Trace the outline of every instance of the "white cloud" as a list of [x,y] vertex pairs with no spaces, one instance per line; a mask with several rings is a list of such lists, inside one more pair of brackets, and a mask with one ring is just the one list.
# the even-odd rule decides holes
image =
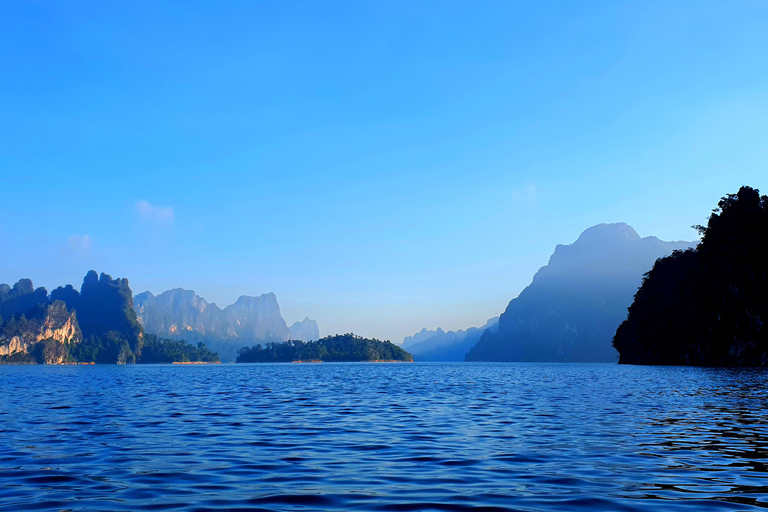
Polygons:
[[514,190],[511,195],[511,200],[514,205],[528,206],[532,206],[536,204],[538,194],[536,186],[532,184],[528,184],[524,189],[520,190]]
[[153,205],[145,200],[138,200],[135,205],[135,209],[137,214],[140,219],[162,225],[169,225],[173,224],[174,218],[174,211],[172,207],[161,207]]
[[68,244],[71,251],[78,253],[84,254],[90,252],[91,246],[91,241],[90,236],[86,234],[87,235],[70,235],[68,238]]

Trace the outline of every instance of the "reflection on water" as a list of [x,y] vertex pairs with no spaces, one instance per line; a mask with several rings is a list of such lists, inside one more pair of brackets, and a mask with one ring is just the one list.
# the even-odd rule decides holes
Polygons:
[[430,510],[744,510],[768,508],[768,371],[551,364],[374,364],[48,367],[0,366],[0,510],[356,510],[413,511]]

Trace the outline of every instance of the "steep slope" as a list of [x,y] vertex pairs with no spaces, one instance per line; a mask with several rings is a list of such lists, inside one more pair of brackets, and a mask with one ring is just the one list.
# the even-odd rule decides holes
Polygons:
[[39,304],[48,304],[48,295],[46,289],[42,287],[35,289],[30,279],[20,279],[12,288],[6,284],[0,284],[0,319],[7,319],[14,315],[26,313],[34,308]]
[[309,319],[307,316],[302,322],[296,322],[289,327],[289,336],[291,340],[297,340],[306,342],[319,340],[319,329],[316,321]]
[[55,300],[52,304],[39,304],[31,310],[22,315],[14,317],[3,323],[0,329],[0,359],[13,361],[14,359],[25,360],[49,364],[60,364],[66,360],[68,355],[68,345],[81,342],[82,337],[74,311],[68,311],[64,302]]
[[466,361],[556,361],[609,362],[617,360],[617,352],[611,347],[611,341],[617,327],[626,316],[634,294],[641,282],[643,274],[651,269],[656,259],[666,256],[676,249],[684,250],[694,246],[692,242],[664,242],[655,237],[641,238],[631,227],[623,223],[597,225],[585,230],[573,244],[557,246],[547,265],[541,268],[534,277],[532,283],[511,301],[499,320],[499,327],[497,333],[485,332],[466,356]]
[[699,228],[703,235],[702,242],[696,249],[676,253],[657,262],[648,274],[636,294],[627,318],[617,330],[613,342],[620,354],[619,363],[669,365],[731,366],[768,366],[768,196],[760,196],[759,190],[743,186],[736,194],[730,194],[723,198],[709,219],[708,226]]
[[121,278],[114,279],[109,275],[102,272],[100,276],[92,270],[86,274],[79,293],[70,285],[55,289],[51,294],[51,300],[62,300],[69,310],[75,310],[84,338],[101,337],[111,333],[128,342],[133,352],[139,353],[141,348],[142,328],[133,309],[133,299],[131,290],[127,279]]
[[489,329],[493,332],[497,331],[499,317],[495,317],[488,320],[484,326],[478,328],[474,327],[465,330],[451,331],[444,331],[440,328],[431,332],[425,329],[414,335],[404,338],[402,348],[413,354],[415,361],[464,361],[466,355],[469,351],[478,341],[484,332]]
[[233,304],[221,309],[214,303],[209,303],[193,291],[176,288],[155,296],[149,292],[139,293],[134,300],[134,307],[140,323],[148,333],[173,339],[182,339],[192,342],[204,341],[212,351],[217,352],[223,362],[234,361],[240,348],[260,342],[283,341],[290,339],[290,331],[281,315],[278,303],[274,292],[255,297],[242,296]]

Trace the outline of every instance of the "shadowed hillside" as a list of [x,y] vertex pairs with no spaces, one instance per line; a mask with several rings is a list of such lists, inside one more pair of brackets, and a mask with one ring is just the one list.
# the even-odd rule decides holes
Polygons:
[[616,361],[618,355],[611,345],[611,340],[617,327],[626,316],[626,310],[645,273],[652,267],[656,259],[670,254],[673,250],[692,248],[693,242],[664,242],[655,237],[642,238],[626,223],[598,225],[585,230],[573,244],[557,246],[547,265],[538,271],[529,285],[511,302],[500,317],[498,331],[494,333],[486,331],[466,356],[466,361],[554,361],[607,362]]

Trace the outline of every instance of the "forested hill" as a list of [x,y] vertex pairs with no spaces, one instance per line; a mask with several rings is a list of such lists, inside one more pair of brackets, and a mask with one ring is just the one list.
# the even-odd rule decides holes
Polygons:
[[612,343],[620,354],[619,363],[667,365],[738,366],[768,366],[768,197],[749,187],[742,187],[737,194],[730,194],[723,198],[708,220],[708,226],[699,228],[703,240],[695,250],[679,251],[657,262],[646,276],[629,309],[629,317],[619,326]]
[[238,363],[277,362],[308,361],[339,362],[384,361],[413,361],[412,355],[391,342],[363,338],[350,333],[342,335],[330,336],[312,342],[305,342],[293,340],[282,342],[271,342],[263,346],[259,344],[250,348],[246,347],[242,348],[236,361]]

